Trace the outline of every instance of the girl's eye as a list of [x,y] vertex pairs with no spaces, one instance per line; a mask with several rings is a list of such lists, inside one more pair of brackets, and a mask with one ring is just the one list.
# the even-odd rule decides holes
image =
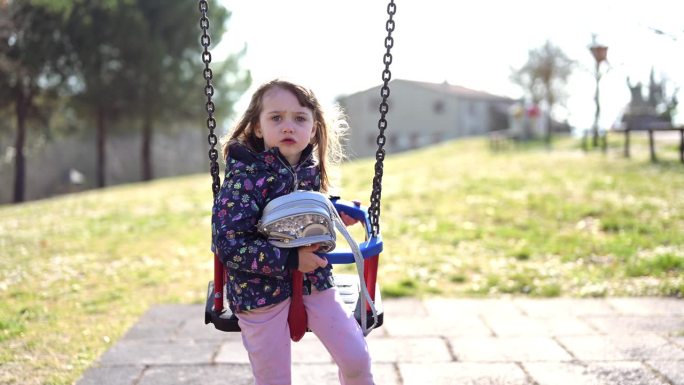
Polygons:
[[302,116],[297,116],[296,119],[298,122],[305,122],[307,120],[306,117]]
[[280,121],[281,117],[279,115],[275,115],[271,117],[271,120],[276,121],[276,122]]

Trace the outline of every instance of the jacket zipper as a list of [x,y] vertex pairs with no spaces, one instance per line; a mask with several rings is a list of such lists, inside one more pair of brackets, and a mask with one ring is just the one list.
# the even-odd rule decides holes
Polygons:
[[283,159],[282,154],[278,153],[277,159],[288,169],[293,176],[293,178],[294,184],[291,192],[297,191],[298,187],[298,181],[297,172],[302,164],[306,162],[312,155],[313,154],[309,154],[306,159],[300,159],[300,160],[296,167],[292,167],[289,163],[290,162],[283,161]]
[[292,175],[293,177],[293,182],[294,182],[292,190],[289,192],[292,192],[296,190],[298,185],[298,180],[296,170],[300,167],[297,167],[297,169],[293,169],[292,166],[282,160],[282,158],[279,153],[278,159]]

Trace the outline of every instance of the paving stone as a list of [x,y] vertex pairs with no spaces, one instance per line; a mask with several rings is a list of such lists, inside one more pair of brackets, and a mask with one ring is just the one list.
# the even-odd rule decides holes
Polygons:
[[450,319],[457,319],[461,317],[474,316],[494,316],[501,317],[518,316],[522,315],[521,311],[511,300],[505,299],[457,299],[432,298],[424,300],[425,306],[430,317],[438,317]]
[[204,318],[194,317],[185,320],[177,327],[174,334],[175,338],[185,339],[188,338],[199,340],[240,340],[240,332],[224,332],[215,328],[213,324],[204,324]]
[[[684,319],[681,300],[662,298],[572,299],[455,299],[433,298],[422,301],[417,299],[384,300],[385,324],[367,337],[376,383],[385,385],[496,384],[554,385],[615,384],[655,384],[684,385]],[[86,372],[77,385],[106,384],[122,385],[231,384],[253,384],[251,370],[239,333],[223,333],[203,323],[203,305],[161,305],[152,308]],[[308,333],[301,342],[292,345],[294,383],[298,385],[337,383],[337,367],[315,335]]]
[[[253,385],[253,378],[250,365],[219,364],[217,365],[170,365],[151,366],[144,374],[139,385],[170,385],[191,384],[206,385],[220,384],[243,385]],[[339,380],[337,366],[333,364],[294,364],[292,368],[292,384],[303,385],[337,384]],[[394,365],[388,364],[379,364],[373,366],[374,379],[377,384],[390,385],[402,385]]]
[[531,385],[532,383],[528,380],[526,375],[518,365],[511,363],[472,363],[450,362],[452,363],[408,364],[399,364],[400,373],[403,380],[403,385],[517,385]]
[[[394,363],[385,363],[387,364],[372,362],[372,370],[374,382],[379,385],[404,385],[400,378],[398,369]],[[318,382],[317,385],[321,385]]]
[[144,367],[135,365],[129,365],[125,366],[118,366],[114,367],[106,366],[95,366],[87,369],[80,381],[78,381],[76,385],[100,385],[104,384],[113,385],[134,385],[137,379],[140,377]]
[[531,317],[540,318],[556,318],[573,316],[596,315],[615,315],[616,311],[612,307],[605,299],[585,299],[563,298],[556,298],[552,299],[514,299],[513,303],[519,307],[523,313]]
[[422,317],[428,315],[425,305],[420,299],[409,297],[405,298],[400,298],[388,300],[383,300],[383,311],[385,316],[390,318],[395,317]]
[[684,335],[682,335],[683,331],[678,333],[674,336],[670,336],[669,339],[679,347],[683,349],[684,349]]
[[538,385],[666,385],[663,381],[648,368],[638,362],[593,362],[588,364],[576,363],[523,363],[523,366]]
[[386,331],[386,335],[390,337],[418,337],[441,336],[464,336],[468,335],[491,336],[492,332],[479,316],[469,315],[463,315],[451,319],[439,317],[407,317],[391,319],[386,319],[383,327]]
[[684,329],[684,316],[626,316],[604,317],[595,317],[591,316],[584,319],[601,332],[611,334],[628,334],[648,332],[660,333],[664,334],[675,333]]
[[219,342],[215,341],[202,341],[184,340],[160,341],[122,340],[105,352],[100,361],[102,366],[125,365],[172,364],[209,364],[214,355],[218,350],[219,346]]
[[136,339],[147,339],[168,340],[175,334],[176,330],[185,319],[170,317],[167,311],[176,307],[168,306],[160,306],[152,308],[142,315],[139,321],[128,330],[122,338],[127,340]]
[[332,357],[319,339],[312,333],[307,333],[304,338],[298,342],[292,344],[292,361],[296,363],[332,363]]
[[195,318],[204,320],[204,306],[200,305],[163,304],[154,306],[142,315],[138,323],[153,323],[164,322],[173,323],[175,322],[180,323],[186,320]]
[[144,373],[140,381],[137,385],[224,385],[228,384],[233,385],[253,385],[253,380],[250,365],[232,365],[222,364],[220,365],[172,365],[150,366]]
[[674,385],[684,385],[684,361],[648,361],[647,363],[661,374],[666,377],[668,381]]
[[[294,364],[292,370],[292,384],[299,385],[311,385],[334,384],[339,384],[338,373],[338,367],[334,364]],[[392,364],[374,364],[372,368],[374,383],[381,385],[402,385],[396,370]]]
[[619,312],[623,314],[640,315],[654,316],[657,315],[680,315],[684,316],[684,299],[652,297],[654,298],[610,298],[606,300]]
[[292,368],[292,384],[312,385],[327,384],[335,384],[339,383],[337,366],[333,363],[326,364],[295,364]]
[[369,350],[372,356],[373,362],[383,363],[392,362],[448,362],[454,360],[444,339],[435,337],[424,337],[422,338],[392,338],[368,340]]
[[684,360],[684,351],[660,336],[652,334],[644,334],[642,335],[618,335],[596,336],[560,337],[556,338],[578,359],[584,361],[617,361],[640,360]]
[[496,336],[547,336],[570,335],[586,335],[595,334],[596,332],[590,325],[572,316],[560,318],[533,318],[526,316],[512,316],[503,318],[488,316],[484,316],[484,320],[493,331]]
[[[313,333],[307,333],[300,341],[291,343],[291,357],[293,363],[333,363],[332,358],[326,349]],[[231,341],[223,342],[215,358],[215,363],[249,363],[249,358],[241,340],[233,340]]]
[[387,330],[388,329],[384,327],[384,323],[383,326],[380,327],[372,330],[368,336],[366,336],[367,339],[384,338],[388,337],[389,335]]
[[458,361],[490,361],[494,362],[533,361],[568,361],[573,359],[557,342],[550,338],[544,337],[506,337],[496,338],[466,337],[464,338],[449,338],[451,347],[456,356]]
[[593,374],[594,373],[601,383],[607,384],[624,385],[665,385],[667,384],[648,368],[639,362],[607,362],[603,363],[590,363],[588,366]]
[[151,308],[141,316],[140,320],[123,336],[123,339],[167,340],[176,336],[179,329],[189,321],[193,324],[198,323],[204,324],[204,307],[200,305],[159,305]]
[[227,341],[222,343],[217,354],[214,359],[215,364],[216,363],[224,364],[228,363],[233,364],[237,363],[244,364],[249,364],[249,359],[248,354],[245,349],[241,341],[233,341]]
[[176,323],[160,323],[156,324],[147,322],[148,323],[138,323],[131,327],[122,338],[122,340],[156,340],[163,341],[172,339],[175,335],[177,330],[180,326],[180,322]]

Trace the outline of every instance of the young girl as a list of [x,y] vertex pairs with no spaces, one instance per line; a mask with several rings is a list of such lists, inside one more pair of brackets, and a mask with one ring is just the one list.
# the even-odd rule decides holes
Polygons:
[[[227,164],[224,182],[214,204],[212,219],[212,247],[227,268],[227,297],[231,310],[238,316],[244,345],[248,353],[256,385],[291,384],[291,344],[287,318],[291,299],[291,270],[297,269],[304,273],[304,304],[308,318],[308,327],[322,342],[338,365],[340,383],[344,385],[373,385],[369,352],[360,327],[351,312],[347,311],[334,285],[331,264],[314,253],[317,245],[286,250],[272,245],[255,229],[263,208],[270,200],[296,190],[314,190],[326,192],[330,189],[329,162],[340,159],[339,127],[327,123],[319,102],[310,90],[286,81],[274,80],[260,86],[255,92],[247,109],[223,146],[223,154]],[[345,223],[349,224],[351,218],[345,217]]]

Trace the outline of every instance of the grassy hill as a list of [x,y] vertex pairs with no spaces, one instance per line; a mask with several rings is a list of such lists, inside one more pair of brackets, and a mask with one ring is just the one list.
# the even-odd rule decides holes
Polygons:
[[[570,142],[559,143],[552,152],[535,147],[491,153],[484,140],[467,140],[389,157],[385,166],[381,226],[385,243],[379,278],[385,296],[417,295],[476,296],[520,295],[545,296],[684,295],[684,167],[673,157],[652,165],[645,158],[622,159],[616,147],[607,154],[581,152]],[[207,281],[212,277],[212,256],[209,251],[211,194],[208,174],[117,187],[0,208],[0,384],[68,384],[78,378],[84,369],[125,332],[149,306],[159,303],[203,303]],[[371,159],[343,165],[343,197],[368,201],[373,170]],[[336,270],[352,271],[349,265]]]

